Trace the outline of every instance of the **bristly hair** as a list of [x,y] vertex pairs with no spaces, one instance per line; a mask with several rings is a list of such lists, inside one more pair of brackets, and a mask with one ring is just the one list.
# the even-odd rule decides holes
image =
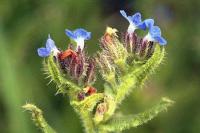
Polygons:
[[122,33],[122,42],[127,51],[131,54],[136,58],[141,60],[145,60],[149,59],[152,55],[154,51],[155,45],[155,43],[151,41],[147,41],[143,39],[145,38],[139,36],[134,32],[135,33],[130,33],[132,34],[125,32],[127,33]]
[[[94,63],[91,58],[86,55],[85,51],[78,50],[76,53],[76,51],[72,51],[75,52],[71,54],[63,59],[59,58],[60,66],[64,73],[71,78],[77,83],[80,85],[88,86],[86,85],[90,84],[94,84],[93,83],[95,80],[95,67]],[[60,55],[61,56],[64,52],[61,52]]]

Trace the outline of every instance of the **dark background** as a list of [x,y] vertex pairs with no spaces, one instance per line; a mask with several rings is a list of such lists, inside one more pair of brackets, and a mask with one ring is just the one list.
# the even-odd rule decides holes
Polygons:
[[146,124],[139,127],[124,131],[124,133],[196,133],[200,132],[200,35],[200,0],[101,0],[61,0],[57,1],[53,0],[1,0],[0,3],[0,133],[34,133],[39,132],[30,119],[30,115],[20,107],[27,102],[35,103],[44,111],[44,115],[50,125],[60,133],[81,133],[83,130],[79,119],[70,106],[67,98],[61,95],[54,95],[56,91],[54,84],[46,85],[48,81],[41,70],[42,66],[42,58],[38,57],[36,50],[45,44],[49,32],[59,48],[65,49],[69,41],[64,32],[65,28],[72,29],[82,27],[92,32],[92,39],[87,41],[88,53],[91,54],[98,50],[98,40],[101,36],[108,25],[116,28],[121,31],[125,31],[128,25],[127,21],[119,14],[119,9],[125,9],[130,15],[138,11],[142,13],[143,18],[155,18],[156,24],[161,27],[163,35],[168,40],[166,59],[155,74],[151,76],[142,89],[136,91],[125,100],[121,107],[124,113],[131,114],[140,112],[150,107],[163,96],[167,96],[176,101],[176,104],[166,112],[162,113],[153,120]]

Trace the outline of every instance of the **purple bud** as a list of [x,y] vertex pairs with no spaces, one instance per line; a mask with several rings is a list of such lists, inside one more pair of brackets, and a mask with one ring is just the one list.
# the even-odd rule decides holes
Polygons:
[[80,100],[81,101],[85,99],[85,93],[83,92],[79,92],[77,96],[78,100]]

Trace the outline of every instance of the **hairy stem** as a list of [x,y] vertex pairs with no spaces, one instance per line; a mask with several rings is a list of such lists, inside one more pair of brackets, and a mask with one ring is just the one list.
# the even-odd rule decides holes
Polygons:
[[40,130],[44,133],[56,133],[48,124],[44,118],[42,114],[42,111],[34,105],[32,104],[27,104],[23,106],[24,109],[31,112],[32,118],[32,119],[37,127],[39,127]]
[[80,116],[83,122],[83,127],[84,125],[85,131],[87,133],[96,133],[96,131],[95,126],[93,121],[92,116],[91,114],[87,112],[82,112],[84,113],[80,113]]

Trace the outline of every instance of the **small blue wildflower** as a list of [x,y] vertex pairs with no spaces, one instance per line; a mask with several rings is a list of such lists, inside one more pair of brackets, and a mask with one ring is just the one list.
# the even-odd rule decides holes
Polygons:
[[66,35],[72,39],[77,43],[77,50],[80,48],[82,51],[84,47],[84,40],[89,40],[91,37],[91,32],[86,31],[85,29],[80,28],[78,29],[77,29],[73,31],[71,31],[67,29],[65,31]]
[[149,30],[148,34],[144,37],[144,40],[156,42],[160,44],[161,45],[166,45],[167,43],[167,42],[161,35],[161,31],[159,27],[158,26],[154,26],[154,20],[152,19],[146,19],[144,22],[146,26]]
[[133,33],[136,29],[140,29],[145,30],[146,28],[144,24],[141,19],[141,14],[139,12],[134,14],[135,15],[129,16],[127,16],[126,12],[124,10],[120,10],[121,15],[128,20],[129,24],[129,26],[127,32],[129,33]]
[[51,38],[49,34],[48,37],[48,38],[46,42],[46,49],[45,47],[39,48],[37,50],[39,56],[42,57],[46,57],[50,55],[52,51],[55,57],[59,51],[55,45],[55,43]]

